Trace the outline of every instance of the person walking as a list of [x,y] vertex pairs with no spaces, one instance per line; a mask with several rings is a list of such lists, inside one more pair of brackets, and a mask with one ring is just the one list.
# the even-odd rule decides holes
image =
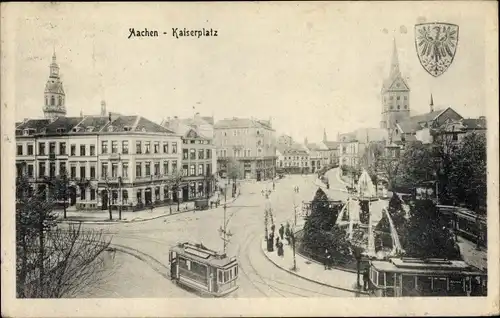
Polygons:
[[274,222],[271,226],[271,230],[274,236],[275,228]]
[[363,271],[363,290],[366,291],[368,290],[369,282],[369,270],[368,268]]
[[325,248],[324,262],[324,266],[325,270],[329,269],[329,263],[330,255],[328,250],[326,249]]
[[277,249],[279,246],[280,241],[279,237],[276,237],[276,242],[275,245]]
[[284,233],[284,229],[283,224],[281,224],[279,230],[279,235],[281,239],[282,241],[283,239]]
[[280,240],[280,242],[278,242],[278,256],[284,257],[284,253],[283,244]]

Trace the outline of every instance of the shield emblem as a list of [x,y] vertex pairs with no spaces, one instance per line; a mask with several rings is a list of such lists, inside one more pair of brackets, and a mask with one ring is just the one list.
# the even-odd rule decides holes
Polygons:
[[418,57],[423,68],[432,76],[437,77],[443,74],[450,66],[454,59],[458,44],[459,26],[454,24],[433,22],[435,23],[424,23],[415,25],[415,44]]

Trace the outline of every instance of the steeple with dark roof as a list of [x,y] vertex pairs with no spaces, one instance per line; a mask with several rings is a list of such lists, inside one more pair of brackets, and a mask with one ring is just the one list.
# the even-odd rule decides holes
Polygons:
[[396,42],[394,38],[389,76],[383,82],[381,93],[382,106],[380,127],[388,129],[390,128],[394,128],[397,123],[407,119],[410,115],[409,95],[410,91],[409,86],[401,73]]
[[49,67],[50,71],[49,73],[49,77],[46,83],[44,94],[44,105],[43,110],[45,118],[52,119],[63,116],[66,116],[65,97],[65,93],[63,88],[63,84],[60,78],[59,69],[57,62],[55,50],[54,50],[51,63]]

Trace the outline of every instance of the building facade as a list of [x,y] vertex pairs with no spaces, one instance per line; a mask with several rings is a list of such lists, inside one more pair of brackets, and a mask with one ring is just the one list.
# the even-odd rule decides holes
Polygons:
[[205,119],[196,114],[193,119],[180,119],[176,117],[162,122],[162,125],[180,135],[182,140],[182,197],[184,201],[200,198],[206,198],[212,196],[215,189],[216,155],[213,137],[214,133],[212,125]]
[[274,178],[275,174],[276,156],[276,135],[270,121],[244,118],[233,118],[218,121],[214,126],[215,132],[215,141],[217,152],[217,169],[221,175],[233,174],[230,170],[234,170],[234,174],[239,178],[262,180]]
[[276,170],[285,173],[309,173],[310,169],[309,165],[310,163],[309,153],[299,145],[286,146],[284,145],[278,145],[277,149],[277,153]]
[[17,154],[16,161],[18,173],[25,173],[40,191],[46,189],[49,180],[67,175],[68,185],[68,202],[70,206],[75,205],[77,209],[108,209],[109,204],[116,208],[120,205],[125,209],[132,209],[166,202],[177,198],[177,193],[172,193],[171,174],[180,167],[181,151],[181,139],[172,132],[140,116],[116,116],[111,115],[106,117],[97,116],[77,117],[59,117],[52,121],[32,119],[22,123],[16,127]]

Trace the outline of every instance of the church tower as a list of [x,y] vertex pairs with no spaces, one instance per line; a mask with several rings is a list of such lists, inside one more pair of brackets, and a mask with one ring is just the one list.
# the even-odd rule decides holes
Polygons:
[[395,39],[393,45],[393,52],[389,77],[384,81],[381,93],[382,105],[381,120],[380,127],[390,129],[394,128],[397,123],[409,118],[410,114],[410,108],[409,99],[410,89],[403,77],[400,71],[397,49]]
[[66,116],[65,95],[62,82],[60,79],[59,71],[59,67],[56,61],[56,55],[54,50],[52,58],[52,62],[50,65],[50,72],[49,77],[46,84],[44,94],[44,98],[45,102],[43,107],[44,117],[50,119],[54,119],[62,116]]

